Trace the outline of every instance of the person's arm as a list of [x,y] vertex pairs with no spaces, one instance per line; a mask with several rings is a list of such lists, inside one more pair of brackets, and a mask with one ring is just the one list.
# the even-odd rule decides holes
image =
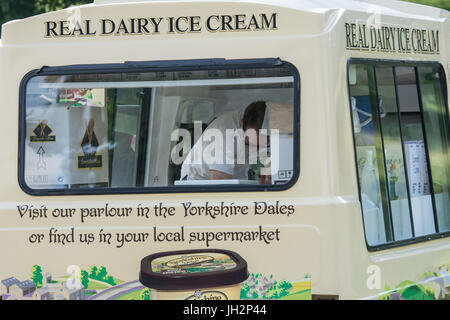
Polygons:
[[214,170],[210,170],[210,180],[225,180],[232,179],[232,175],[218,171]]

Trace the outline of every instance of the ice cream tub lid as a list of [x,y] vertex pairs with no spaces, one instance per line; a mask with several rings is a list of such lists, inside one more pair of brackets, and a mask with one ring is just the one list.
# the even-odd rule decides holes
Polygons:
[[212,249],[199,249],[197,250],[190,250],[166,252],[158,253],[147,256],[141,260],[140,281],[146,287],[159,290],[189,290],[193,289],[219,287],[238,284],[246,280],[249,277],[247,263],[239,254],[228,250]]

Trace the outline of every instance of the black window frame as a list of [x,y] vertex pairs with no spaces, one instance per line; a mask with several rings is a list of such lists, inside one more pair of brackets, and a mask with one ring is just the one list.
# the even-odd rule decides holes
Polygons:
[[[441,76],[440,78],[444,99],[447,118],[449,123],[448,131],[450,135],[450,115],[448,99],[448,89],[445,70],[442,64],[438,61],[408,60],[375,59],[367,58],[349,58],[346,65],[347,81],[347,88],[351,125],[354,153],[354,167],[356,172],[356,176],[358,189],[358,194],[363,224],[366,247],[369,252],[373,252],[410,245],[423,242],[450,237],[450,231],[442,232],[438,231],[432,234],[416,237],[414,236],[408,239],[400,240],[396,240],[377,245],[372,246],[367,242],[367,238],[365,226],[365,221],[363,216],[362,199],[357,157],[356,142],[354,131],[354,125],[352,115],[351,88],[350,87],[350,65],[360,64],[365,65],[371,65],[374,69],[378,66],[393,67],[414,67],[417,78],[417,67],[422,66],[434,66],[439,68]],[[430,189],[433,203],[433,216],[436,224],[435,225],[436,230],[439,230],[439,225],[436,223],[437,215],[434,202],[434,190]],[[423,108],[419,81],[416,86],[418,91],[421,116],[423,119]],[[427,159],[428,157],[428,145],[426,145]],[[425,134],[427,128],[423,127]],[[433,183],[430,179],[430,187]],[[391,214],[390,208],[388,213]],[[376,99],[380,99],[377,95]],[[429,174],[431,178],[431,170]],[[410,197],[408,193],[408,201]],[[397,92],[397,87],[394,88]],[[403,138],[401,138],[403,145]],[[429,167],[429,161],[427,161]]]
[[[123,63],[105,64],[86,64],[59,66],[46,66],[31,71],[25,75],[20,84],[19,99],[19,105],[18,182],[21,190],[32,196],[89,195],[126,194],[158,194],[181,193],[210,193],[233,192],[252,192],[281,191],[288,190],[296,184],[300,175],[300,94],[301,82],[299,70],[292,63],[276,58],[265,58],[261,59],[206,59],[184,60],[144,61],[127,61]],[[281,66],[289,69],[294,79],[293,87],[294,103],[293,128],[294,126],[293,175],[290,181],[284,184],[264,185],[220,185],[186,186],[144,187],[109,188],[111,187],[72,189],[33,189],[28,186],[25,180],[25,150],[26,128],[26,90],[28,82],[36,76],[74,75],[98,73],[118,73],[167,72],[221,70],[259,68],[280,68]]]

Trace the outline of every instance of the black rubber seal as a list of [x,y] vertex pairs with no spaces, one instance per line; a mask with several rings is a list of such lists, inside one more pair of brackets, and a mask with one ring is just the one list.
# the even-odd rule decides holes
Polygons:
[[[247,263],[240,255],[232,251],[215,249],[200,249],[198,250],[189,250],[165,252],[154,254],[146,257],[141,260],[141,269],[139,277],[140,282],[145,286],[151,289],[164,290],[188,290],[227,286],[238,284],[244,281],[249,277]],[[206,272],[202,272],[186,274],[165,274],[153,272],[151,266],[153,260],[166,256],[207,254],[210,253],[217,253],[227,255],[237,264],[233,269]]]

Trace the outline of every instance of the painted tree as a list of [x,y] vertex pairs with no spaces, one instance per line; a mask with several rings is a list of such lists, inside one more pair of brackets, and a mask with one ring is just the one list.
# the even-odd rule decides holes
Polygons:
[[292,288],[292,284],[290,282],[283,280],[279,282],[278,287],[287,291],[288,290]]
[[276,293],[277,298],[281,298],[289,294],[289,289],[293,288],[292,287],[292,285],[290,282],[283,280],[282,280],[277,283],[275,281],[274,285]]
[[82,270],[80,274],[80,281],[84,288],[87,289],[89,284],[89,275],[87,271],[83,270]]
[[117,284],[116,283],[113,277],[109,275],[103,280],[107,283],[113,286]]
[[266,294],[266,298],[269,299],[278,299],[280,297],[279,292],[279,291],[276,286],[272,286],[267,290]]
[[37,286],[42,285],[43,278],[42,271],[41,267],[38,265],[34,265],[31,270],[31,274],[30,278],[36,285]]
[[96,266],[91,266],[89,270],[89,277],[93,278],[95,279],[97,275],[98,270]]
[[140,294],[141,300],[150,300],[150,296],[149,289],[145,288],[147,289],[143,289],[141,292],[141,296]]
[[248,282],[245,282],[241,287],[240,298],[243,299],[247,299],[248,297],[247,295],[250,290],[250,284],[249,286]]
[[102,266],[98,269],[96,277],[97,280],[104,280],[106,278],[107,274],[107,272],[106,267]]

